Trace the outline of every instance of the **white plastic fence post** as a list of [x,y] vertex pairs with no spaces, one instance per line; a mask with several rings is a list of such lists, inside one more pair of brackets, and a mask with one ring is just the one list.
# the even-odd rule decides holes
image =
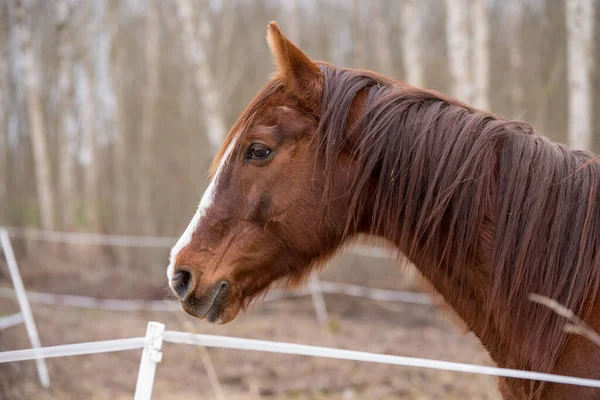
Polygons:
[[320,282],[317,276],[313,275],[310,280],[309,287],[311,294],[313,305],[314,306],[317,319],[320,325],[325,325],[329,322],[326,306],[322,292],[320,286]]
[[136,387],[134,400],[150,400],[152,394],[155,372],[157,364],[161,362],[162,358],[162,352],[163,334],[165,330],[165,325],[158,322],[151,321],[148,322],[144,345]]
[[[7,231],[0,226],[0,244],[4,252],[12,282],[14,287],[17,299],[26,328],[32,348],[37,349],[41,347],[38,333],[27,297],[26,293],[14,254]],[[46,364],[44,359],[40,357],[36,359],[36,365],[40,382],[44,388],[48,388],[50,384],[49,376]]]

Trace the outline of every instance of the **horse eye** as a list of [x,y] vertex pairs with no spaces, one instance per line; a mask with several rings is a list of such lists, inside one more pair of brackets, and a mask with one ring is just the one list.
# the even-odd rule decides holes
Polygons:
[[254,160],[262,160],[269,156],[272,150],[268,148],[263,145],[257,144],[253,144],[249,149],[247,154],[247,158]]

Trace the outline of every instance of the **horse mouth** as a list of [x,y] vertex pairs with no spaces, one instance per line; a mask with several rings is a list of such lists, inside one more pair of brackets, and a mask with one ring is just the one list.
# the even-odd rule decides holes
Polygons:
[[182,307],[184,311],[193,316],[200,319],[206,319],[212,323],[218,323],[224,308],[225,301],[229,292],[229,283],[226,281],[219,281],[208,289],[206,293],[199,297],[189,296],[182,301]]

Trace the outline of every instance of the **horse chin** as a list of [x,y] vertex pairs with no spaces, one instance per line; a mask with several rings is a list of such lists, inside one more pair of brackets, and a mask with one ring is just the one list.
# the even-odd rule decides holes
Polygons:
[[233,321],[238,314],[241,308],[237,299],[226,296],[223,298],[216,296],[213,301],[208,304],[204,301],[199,301],[195,298],[185,300],[181,302],[182,309],[188,314],[200,320],[205,320],[210,323],[222,325]]
[[194,310],[184,306],[182,307],[185,312],[190,315],[196,318],[201,320],[205,320],[210,323],[218,325],[226,324],[234,320],[238,314],[240,308],[233,305],[228,305],[226,306],[222,306],[216,309],[212,309],[205,315],[200,315]]
[[213,318],[207,317],[207,320],[212,323],[221,325],[226,324],[234,320],[239,313],[241,307],[238,306],[237,301],[220,310],[219,314],[214,316]]

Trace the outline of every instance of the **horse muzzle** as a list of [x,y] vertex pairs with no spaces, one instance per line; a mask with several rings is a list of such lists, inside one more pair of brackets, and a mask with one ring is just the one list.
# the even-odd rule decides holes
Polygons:
[[202,319],[206,318],[210,322],[217,323],[221,321],[223,312],[230,296],[230,283],[226,280],[222,279],[207,287],[200,293],[198,289],[195,289],[195,283],[191,274],[184,270],[180,270],[173,275],[170,286],[177,295],[180,300],[181,306],[185,312],[197,318]]

